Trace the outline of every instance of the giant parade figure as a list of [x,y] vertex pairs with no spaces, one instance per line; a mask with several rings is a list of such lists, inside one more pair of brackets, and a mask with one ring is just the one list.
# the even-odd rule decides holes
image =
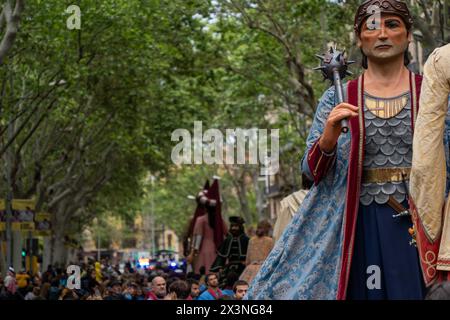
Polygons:
[[[342,85],[339,82],[339,72],[327,72],[336,85],[329,88],[321,97],[307,141],[307,150],[302,161],[302,171],[315,182],[298,212],[287,227],[250,286],[247,299],[423,299],[425,292],[425,283],[416,246],[410,232],[412,220],[408,210],[408,186],[412,157],[413,132],[419,106],[419,97],[422,77],[409,71],[408,45],[412,38],[412,17],[405,2],[393,0],[376,1],[368,0],[359,6],[354,19],[354,29],[358,46],[361,50],[363,72],[358,78]],[[322,60],[321,70],[326,74],[327,66],[340,62],[345,63],[343,54],[331,51]]]
[[221,202],[219,190],[219,184],[217,178],[212,183],[211,187],[207,188],[208,184],[206,184],[203,190],[199,192],[196,198],[197,202],[197,207],[194,217],[191,222],[192,230],[190,249],[190,253],[187,260],[193,265],[193,271],[198,275],[203,266],[207,275],[210,268],[216,257],[216,252],[224,240],[227,233],[226,226],[221,214]]
[[229,217],[230,226],[228,234],[221,246],[218,249],[216,258],[211,267],[211,272],[220,273],[220,281],[223,285],[230,273],[235,273],[238,278],[244,270],[249,240],[249,239],[245,232],[244,227],[245,220],[238,216]]
[[449,148],[443,142],[443,138],[448,139],[450,131],[450,44],[436,49],[429,57],[424,68],[424,79],[420,101],[421,107],[417,119],[417,126],[413,142],[413,159],[411,173],[411,202],[414,221],[413,233],[415,236],[423,267],[425,279],[430,283],[450,280],[450,201],[445,199],[449,191],[450,174],[449,169]]
[[[197,204],[196,208],[194,212],[194,215],[188,224],[187,229],[183,237],[183,255],[188,258],[191,253],[191,251],[193,243],[193,235],[194,227],[196,222],[199,217],[205,214],[205,206],[200,204],[197,197],[190,196],[196,200],[196,204]],[[209,180],[206,180],[206,181],[202,190],[205,192],[209,189],[210,185]],[[192,267],[192,263],[191,262],[190,267]],[[187,270],[194,271],[190,269],[189,269]]]

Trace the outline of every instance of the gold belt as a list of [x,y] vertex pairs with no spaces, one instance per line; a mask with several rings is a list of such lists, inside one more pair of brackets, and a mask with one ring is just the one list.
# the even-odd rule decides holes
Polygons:
[[363,174],[362,181],[364,183],[375,183],[396,182],[400,182],[404,180],[402,179],[408,180],[410,174],[411,168],[407,167],[399,167],[395,168],[377,168],[367,169],[363,170]]

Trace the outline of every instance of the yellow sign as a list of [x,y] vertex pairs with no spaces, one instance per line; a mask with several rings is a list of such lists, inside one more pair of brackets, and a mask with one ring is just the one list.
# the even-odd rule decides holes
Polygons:
[[13,215],[13,219],[12,230],[16,231],[18,226],[20,231],[33,231],[34,229],[35,204],[35,200],[31,199],[13,199],[12,202]]
[[24,222],[20,223],[20,230],[23,231],[31,231],[35,230],[35,223],[33,222]]
[[35,229],[34,234],[37,236],[47,237],[51,236],[51,214],[46,212],[39,212],[35,214]]
[[34,211],[35,209],[34,200],[13,200],[12,203],[12,210],[13,208],[12,217],[12,222],[15,223],[15,222],[22,223],[30,223],[34,222]]
[[31,199],[16,199],[12,200],[12,209],[14,210],[23,211],[27,210],[34,211],[35,209],[35,200]]
[[33,234],[36,236],[48,237],[51,236],[51,230],[34,230]]
[[35,221],[46,221],[44,220],[50,221],[51,219],[51,214],[49,213],[43,212],[39,212],[35,214]]
[[[14,199],[11,204],[12,204],[11,227],[12,231],[33,231],[35,228],[35,199]],[[6,214],[7,216],[5,201],[0,199],[0,231],[6,230]]]
[[11,226],[12,231],[20,231],[21,229],[21,223],[19,222],[13,222],[12,221]]

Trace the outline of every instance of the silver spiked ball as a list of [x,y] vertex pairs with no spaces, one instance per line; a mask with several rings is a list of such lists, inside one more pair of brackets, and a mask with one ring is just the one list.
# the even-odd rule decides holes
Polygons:
[[[343,91],[342,80],[347,76],[352,74],[348,69],[349,65],[354,63],[354,61],[347,61],[345,55],[345,50],[341,52],[334,47],[330,47],[330,51],[322,55],[316,55],[321,61],[320,66],[313,69],[316,70],[320,70],[324,76],[324,80],[330,80],[332,84],[334,84],[337,101],[337,104],[344,102],[344,95]],[[347,119],[342,119],[341,124],[342,132],[346,134],[349,130],[349,125]]]
[[330,47],[330,50],[323,55],[317,55],[315,56],[321,60],[319,67],[314,68],[314,70],[320,70],[323,75],[325,80],[327,79],[333,82],[334,80],[334,71],[337,70],[339,74],[341,80],[347,76],[351,76],[352,74],[348,69],[348,65],[355,63],[355,61],[347,61],[345,55],[345,50],[343,51],[336,50],[336,48]]

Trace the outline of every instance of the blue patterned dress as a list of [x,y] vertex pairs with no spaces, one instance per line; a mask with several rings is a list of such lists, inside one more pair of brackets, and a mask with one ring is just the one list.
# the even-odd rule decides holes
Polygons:
[[[320,183],[312,187],[299,210],[286,228],[250,285],[249,290],[245,299],[252,300],[260,300],[275,299],[279,300],[322,299],[331,300],[336,298],[338,289],[343,241],[343,221],[345,209],[345,196],[347,189],[347,173],[349,164],[350,144],[350,135],[342,134],[338,140],[335,162]],[[332,86],[324,93],[319,102],[313,123],[307,141],[308,151],[322,134],[328,115],[335,104],[335,90]],[[450,118],[448,116],[447,127],[447,135],[443,135],[446,147],[447,163],[447,171],[449,171],[448,141]],[[307,174],[311,175],[307,163],[302,159],[301,170]],[[347,83],[343,90],[346,92]],[[447,193],[449,184],[447,182]]]

